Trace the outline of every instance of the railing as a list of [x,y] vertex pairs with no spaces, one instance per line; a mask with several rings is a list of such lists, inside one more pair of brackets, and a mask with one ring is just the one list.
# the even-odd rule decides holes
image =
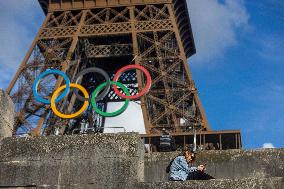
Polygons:
[[100,133],[98,132],[107,128],[114,129],[123,129],[124,134],[126,131],[127,130],[123,127],[102,127],[100,128],[93,128],[79,129],[75,129],[72,131],[72,135],[77,134],[83,134],[96,133]]

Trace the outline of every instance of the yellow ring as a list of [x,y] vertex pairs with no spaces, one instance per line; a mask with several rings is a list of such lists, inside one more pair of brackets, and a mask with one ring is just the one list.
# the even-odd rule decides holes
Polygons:
[[[81,109],[75,113],[73,114],[63,114],[57,110],[55,103],[55,99],[56,99],[60,92],[66,88],[66,85],[63,85],[54,92],[51,99],[51,109],[53,110],[54,114],[61,118],[66,119],[71,119],[76,117],[83,113],[88,106],[89,104],[89,100],[85,101]],[[86,99],[90,98],[88,93],[84,87],[78,84],[72,83],[70,84],[70,88],[76,88],[80,90],[83,94]]]

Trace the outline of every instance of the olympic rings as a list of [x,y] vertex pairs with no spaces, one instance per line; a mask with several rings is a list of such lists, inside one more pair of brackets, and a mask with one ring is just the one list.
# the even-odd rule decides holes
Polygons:
[[32,89],[34,96],[36,100],[45,104],[48,104],[52,103],[48,100],[41,97],[37,92],[38,85],[40,80],[41,79],[46,76],[52,74],[57,74],[61,76],[62,76],[66,83],[66,87],[64,91],[55,101],[56,102],[60,101],[61,100],[68,94],[70,86],[70,81],[68,77],[64,72],[58,70],[50,69],[52,70],[47,70],[39,75],[35,80],[33,84]]
[[[68,115],[60,113],[57,109],[55,104],[55,100],[60,92],[67,87],[64,85],[57,89],[52,96],[51,101],[51,108],[53,111],[55,115],[64,119],[71,119],[76,117],[83,113],[86,109],[88,107],[89,103],[88,101],[85,101],[82,107],[78,112]],[[76,88],[80,90],[81,90],[87,100],[89,98],[89,94],[88,93],[84,87],[78,84],[71,83],[70,86],[72,88]]]
[[[124,112],[128,106],[130,100],[128,99],[127,98],[123,106],[118,110],[110,113],[101,111],[96,105],[96,101],[95,101],[97,94],[109,83],[105,82],[98,86],[94,92],[93,91],[91,100],[92,106],[97,113],[105,117],[112,117],[117,116]],[[110,84],[117,85],[122,88],[122,89],[127,95],[131,95],[130,94],[128,90],[122,83],[110,81]]]
[[113,88],[116,94],[120,97],[126,99],[134,100],[139,98],[144,95],[150,90],[152,81],[150,73],[143,67],[139,65],[129,65],[120,69],[115,75],[113,81],[116,82],[117,82],[122,73],[129,70],[134,69],[138,69],[144,72],[146,76],[147,80],[146,85],[143,90],[139,93],[135,95],[131,96],[123,95],[114,84],[113,87]]
[[[33,93],[36,100],[45,104],[50,104],[51,108],[55,115],[61,118],[66,119],[70,119],[75,118],[81,114],[86,110],[89,105],[90,100],[89,95],[86,89],[82,86],[78,84],[80,78],[84,76],[85,74],[93,72],[101,74],[105,78],[106,82],[102,83],[96,88],[92,94],[91,100],[91,104],[96,113],[102,116],[107,117],[112,117],[117,116],[124,112],[128,106],[131,99],[132,100],[137,99],[146,94],[150,90],[152,81],[150,73],[143,67],[138,65],[129,65],[120,69],[115,75],[113,81],[111,81],[107,73],[103,70],[99,68],[94,67],[86,69],[80,72],[75,78],[75,83],[70,83],[70,80],[66,74],[62,71],[53,69],[47,70],[39,75],[35,80],[32,87]],[[131,69],[138,69],[144,72],[147,78],[146,86],[144,88],[139,94],[131,96],[126,86],[118,81],[119,78],[123,72],[130,70]],[[37,92],[38,85],[40,80],[44,77],[50,74],[57,74],[63,77],[66,83],[66,84],[60,87],[53,93],[50,101],[41,97]],[[58,102],[68,95],[70,88],[76,88],[75,93],[78,99],[84,102],[84,103],[81,109],[75,113],[71,114],[64,114],[58,111],[56,107],[55,103]],[[109,91],[112,84],[115,93],[122,98],[126,99],[124,104],[119,110],[110,113],[101,111],[97,106],[96,102],[105,98]],[[118,89],[117,86],[123,90],[126,95],[122,94]],[[79,95],[78,90],[82,92],[84,96]],[[61,95],[59,94],[63,91]]]
[[[78,73],[78,74],[75,79],[75,83],[78,83],[81,78],[82,77],[86,74],[93,72],[101,74],[105,79],[107,81],[107,85],[101,94],[99,95],[98,96],[96,100],[102,100],[108,93],[110,89],[110,83],[108,82],[110,79],[108,75],[105,71],[101,69],[96,67],[91,67],[93,68],[88,68]],[[80,101],[83,101],[88,100],[86,99],[80,95],[79,95],[77,90],[75,90],[75,93],[77,97]]]

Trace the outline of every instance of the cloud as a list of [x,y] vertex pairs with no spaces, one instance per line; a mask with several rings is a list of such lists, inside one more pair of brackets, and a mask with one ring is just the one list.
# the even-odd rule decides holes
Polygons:
[[193,57],[193,61],[200,64],[209,63],[213,60],[217,59],[223,56],[229,48],[237,44],[237,33],[241,31],[247,30],[249,27],[248,20],[249,22],[249,15],[244,5],[243,0],[226,0],[222,1],[214,0],[187,0],[189,9],[189,13],[191,18],[191,22],[196,44],[197,54]]
[[262,147],[263,148],[275,148],[273,144],[271,143],[264,143]]
[[16,70],[20,64],[29,48],[43,18],[42,10],[40,8],[37,1],[25,0],[17,1],[19,0],[10,0],[8,1],[0,1],[0,60],[0,88],[6,88],[9,82],[12,78]]

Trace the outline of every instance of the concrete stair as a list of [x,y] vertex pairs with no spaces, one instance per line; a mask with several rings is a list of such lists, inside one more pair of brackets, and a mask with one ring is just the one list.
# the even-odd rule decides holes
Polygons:
[[[136,185],[129,186],[125,185],[120,188],[131,189],[283,189],[283,178],[279,177],[272,177],[270,178],[254,178],[232,179],[220,179],[205,181],[196,181],[174,182],[144,182],[136,183]],[[86,183],[84,184],[80,184],[58,185],[37,185],[10,187],[7,186],[6,188],[12,188],[18,189],[21,188],[25,188],[29,189],[34,188],[57,189],[57,188],[66,189],[90,189],[105,188],[102,185],[98,186],[97,183]],[[0,188],[5,188],[3,186]]]
[[283,177],[272,177],[270,178],[254,178],[232,179],[217,179],[205,181],[195,181],[175,182],[149,182],[139,183],[137,189],[284,189],[283,181]]
[[160,153],[144,154],[144,149],[138,134],[99,134],[97,135],[85,135],[57,136],[26,138],[5,138],[0,141],[0,188],[35,188],[100,189],[284,189],[283,185],[284,169],[284,149],[276,149],[254,150],[247,151],[241,150],[215,151],[209,151],[199,152],[196,164],[203,163],[207,163],[207,172],[217,179],[205,181],[168,182],[165,169],[171,159],[177,156],[179,152],[171,153]]

